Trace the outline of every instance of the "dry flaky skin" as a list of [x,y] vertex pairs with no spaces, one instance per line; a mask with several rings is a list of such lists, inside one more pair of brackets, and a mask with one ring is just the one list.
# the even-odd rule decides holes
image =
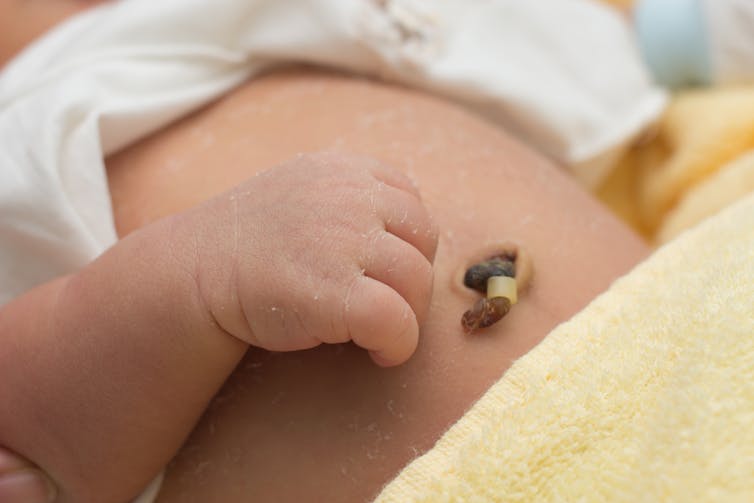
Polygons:
[[[387,370],[374,366],[364,354],[350,346],[329,346],[302,352],[273,353],[252,349],[230,378],[168,470],[159,503],[278,501],[325,501],[336,503],[373,500],[380,488],[417,455],[424,453],[518,358],[635,264],[646,251],[641,243],[560,171],[486,123],[432,97],[366,80],[309,73],[274,74],[250,81],[225,99],[148,139],[108,163],[118,231],[124,234],[152,220],[196,204],[299,152],[327,149],[368,154],[405,171],[415,179],[442,235],[435,264],[433,298],[417,352],[406,364]],[[518,292],[527,291],[527,299],[505,317],[505,337],[460,337],[459,315],[479,298],[462,285],[467,267],[525,243],[516,260]],[[537,263],[537,275],[526,284],[526,254]],[[500,211],[500,200],[506,201],[506,211]]]
[[465,312],[462,318],[462,325],[466,333],[470,333],[477,329],[487,327],[495,323],[504,317],[509,312],[511,305],[511,300],[503,296],[490,299],[484,298],[478,300],[471,309]]

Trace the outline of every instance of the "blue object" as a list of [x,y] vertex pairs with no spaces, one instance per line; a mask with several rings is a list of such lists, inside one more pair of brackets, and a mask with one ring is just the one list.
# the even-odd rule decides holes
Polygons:
[[658,83],[666,87],[675,88],[697,85],[709,85],[712,81],[712,73],[708,37],[701,0],[639,0],[634,11],[635,23],[639,39],[639,44],[645,60]]

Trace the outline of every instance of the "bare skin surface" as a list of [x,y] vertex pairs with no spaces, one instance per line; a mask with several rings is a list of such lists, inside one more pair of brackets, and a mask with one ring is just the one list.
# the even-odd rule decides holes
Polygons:
[[62,20],[106,1],[101,0],[0,0],[0,68],[32,41],[39,37]]
[[[108,170],[118,232],[123,236],[163,216],[182,211],[300,152],[328,150],[370,155],[408,174],[415,180],[440,232],[432,301],[415,356],[405,365],[387,370],[371,363],[367,353],[349,345],[327,346],[308,351],[278,354],[251,348],[169,468],[159,502],[264,501],[361,501],[371,499],[410,459],[427,450],[512,363],[539,342],[551,329],[574,314],[648,253],[644,244],[558,169],[505,135],[501,130],[445,102],[411,91],[355,78],[303,71],[275,74],[252,81],[216,103],[108,160]],[[479,295],[463,286],[460,279],[467,265],[498,252],[502,242],[513,242],[527,249],[535,269],[531,285],[503,321],[471,337],[464,335],[459,318]]]

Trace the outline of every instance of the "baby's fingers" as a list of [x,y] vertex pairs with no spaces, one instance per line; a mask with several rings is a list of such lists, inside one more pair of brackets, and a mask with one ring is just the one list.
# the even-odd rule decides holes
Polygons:
[[431,296],[433,277],[432,267],[430,263],[417,248],[389,232],[379,232],[372,241],[369,247],[369,255],[363,266],[365,275],[381,282],[395,290],[409,305],[413,311],[419,323],[422,323],[429,308]]
[[426,258],[430,263],[434,260],[437,244],[437,230],[426,208],[416,195],[391,187],[385,187],[380,194],[379,203],[376,209],[385,226],[386,230],[416,247]]
[[403,297],[390,287],[383,283],[367,276],[359,276],[350,289],[345,308],[345,321],[350,337],[357,345],[370,351],[371,358],[380,366],[391,366],[403,363],[414,353],[418,342],[419,327],[415,314]]
[[0,448],[0,501],[4,503],[44,503],[54,501],[56,493],[50,481],[40,471],[18,456],[7,450]]
[[395,188],[410,193],[420,200],[420,193],[418,188],[414,181],[407,175],[393,168],[374,159],[364,158],[368,169],[376,179],[386,184]]

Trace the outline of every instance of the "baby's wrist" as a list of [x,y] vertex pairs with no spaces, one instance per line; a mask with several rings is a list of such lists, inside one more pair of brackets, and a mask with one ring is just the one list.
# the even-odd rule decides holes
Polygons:
[[[28,410],[18,409],[25,425],[17,429],[26,433],[11,445],[4,436],[3,443],[16,449],[43,468],[54,479],[65,501],[125,501],[124,495],[154,476],[155,467],[169,461],[207,404],[242,358],[247,346],[219,329],[205,314],[195,283],[191,235],[167,218],[132,233],[78,272],[49,282],[19,298],[1,316],[0,330],[26,333],[18,354],[33,354],[43,363],[38,373],[24,366],[24,378],[9,388],[9,404],[17,397],[35,396],[36,402],[20,400]],[[137,428],[123,428],[122,416],[162,418],[140,423]],[[81,441],[83,433],[95,438],[114,438],[114,445]],[[79,414],[82,403],[99,414]]]
[[[249,343],[249,328],[238,298],[235,282],[234,252],[224,245],[225,241],[222,237],[230,231],[207,222],[204,211],[191,211],[186,213],[173,216],[165,223],[169,229],[160,232],[169,237],[173,265],[179,269],[177,274],[186,284],[179,287],[181,293],[173,304],[174,309],[185,312],[186,319],[192,319],[195,326],[209,328],[221,334]],[[213,220],[227,221],[228,219],[221,218]],[[211,209],[223,211],[223,207]]]

